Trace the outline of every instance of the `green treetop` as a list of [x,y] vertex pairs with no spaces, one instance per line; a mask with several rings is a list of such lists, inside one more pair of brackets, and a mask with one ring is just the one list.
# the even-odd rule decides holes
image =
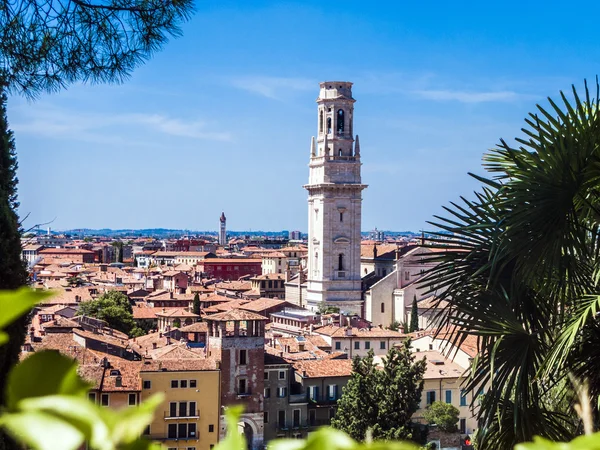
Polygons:
[[410,350],[410,340],[406,340],[401,346],[391,348],[384,360],[382,370],[378,369],[374,363],[372,350],[365,358],[356,357],[353,361],[353,373],[338,403],[338,410],[332,422],[332,426],[346,432],[356,440],[365,440],[367,430],[371,430],[373,439],[380,440],[412,439],[411,417],[418,408],[423,387],[423,376],[426,366],[425,360],[415,362],[414,357]]

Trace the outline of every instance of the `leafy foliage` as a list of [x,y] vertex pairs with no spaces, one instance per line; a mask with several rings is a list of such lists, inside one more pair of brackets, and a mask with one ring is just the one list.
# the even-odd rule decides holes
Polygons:
[[180,30],[179,25],[189,19],[193,6],[192,0],[109,0],[105,2],[90,0],[51,0],[43,2],[18,0],[14,1],[2,0],[0,7],[3,12],[0,18],[0,77],[11,92],[33,96],[42,91],[50,92],[59,90],[79,80],[94,82],[122,82],[134,69],[145,61],[167,41],[169,36],[179,36]]
[[410,349],[410,341],[406,340],[400,347],[394,347],[390,349],[384,361],[383,370],[377,369],[373,361],[373,351],[364,358],[356,357],[353,361],[353,373],[339,401],[336,415],[332,420],[332,426],[349,434],[353,439],[365,441],[369,429],[374,440],[386,440],[412,439],[412,430],[410,424],[411,417],[418,408],[423,387],[423,376],[426,366],[425,360],[415,362]]
[[[153,396],[136,408],[127,408],[117,411],[101,407],[89,401],[87,395],[90,385],[78,376],[76,361],[53,351],[43,351],[32,354],[8,372],[5,409],[0,411],[0,427],[21,443],[39,450],[78,449],[87,441],[91,449],[106,450],[124,449],[129,450],[159,450],[160,446],[140,437],[147,424],[151,422],[154,411],[163,399],[162,395]],[[16,292],[0,291],[0,328],[5,326],[48,294],[23,288]]]
[[90,301],[82,302],[79,307],[78,314],[97,318],[106,321],[110,327],[128,334],[131,334],[135,326],[133,318],[132,309],[130,302],[126,295],[118,291],[108,291],[96,299]]
[[439,401],[436,401],[427,407],[423,415],[424,418],[428,423],[437,425],[438,429],[444,432],[454,432],[458,431],[458,426],[460,411],[451,404]]
[[485,185],[472,201],[465,199],[446,208],[449,218],[438,217],[434,225],[453,236],[437,233],[435,246],[448,250],[429,259],[440,264],[426,276],[424,284],[437,292],[439,301],[448,303],[436,319],[455,330],[454,343],[459,344],[470,334],[478,337],[480,352],[474,363],[467,389],[475,392],[490,386],[478,411],[482,427],[477,439],[482,448],[509,448],[516,443],[531,440],[535,434],[556,440],[569,440],[577,431],[577,421],[562,405],[569,404],[572,394],[564,391],[567,402],[556,398],[556,386],[571,371],[580,379],[589,378],[592,397],[596,400],[600,394],[600,334],[597,319],[600,272],[600,114],[599,101],[600,87],[597,82],[593,99],[586,84],[583,98],[573,89],[570,101],[561,91],[561,105],[548,98],[550,110],[540,107],[526,119],[525,137],[516,139],[519,146],[515,147],[503,140],[485,156],[485,166],[492,178],[475,177]]

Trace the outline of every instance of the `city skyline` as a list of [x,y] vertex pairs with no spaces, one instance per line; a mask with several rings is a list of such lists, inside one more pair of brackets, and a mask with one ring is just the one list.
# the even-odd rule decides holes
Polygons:
[[301,186],[307,182],[310,138],[316,134],[314,93],[319,81],[334,79],[353,81],[355,97],[361,104],[355,127],[362,140],[364,191],[363,229],[413,230],[430,229],[425,222],[442,211],[442,206],[472,192],[478,185],[466,172],[482,173],[481,155],[502,137],[509,140],[518,135],[525,115],[547,96],[583,84],[583,77],[593,78],[595,49],[590,14],[580,18],[575,12],[561,11],[561,32],[543,29],[559,13],[550,8],[536,12],[539,21],[529,21],[535,5],[519,6],[523,16],[513,17],[506,5],[460,9],[440,4],[438,8],[388,5],[385,16],[379,6],[348,4],[341,13],[317,2],[280,6],[270,2],[243,6],[203,2],[180,38],[171,42],[121,86],[75,86],[61,93],[41,96],[34,104],[15,96],[9,102],[9,123],[15,132],[19,162],[19,199],[25,228],[50,221],[52,229],[91,228],[141,228],[216,229],[221,210],[229,214],[228,229],[307,230],[306,193]]

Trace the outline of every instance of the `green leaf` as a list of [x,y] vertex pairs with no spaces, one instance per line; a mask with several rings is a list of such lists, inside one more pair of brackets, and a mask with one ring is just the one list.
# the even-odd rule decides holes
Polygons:
[[225,412],[227,427],[227,433],[224,440],[217,444],[214,450],[246,450],[247,447],[245,438],[238,432],[238,422],[244,407],[238,406],[227,408]]
[[111,441],[111,432],[110,427],[103,419],[103,414],[106,410],[90,402],[85,398],[76,397],[71,395],[50,395],[41,397],[34,397],[22,400],[17,405],[18,411],[29,414],[41,413],[52,416],[77,429],[90,443],[93,448],[100,450],[108,450],[113,448]]
[[[21,316],[27,313],[32,307],[43,299],[53,295],[48,291],[36,291],[26,286],[15,291],[0,291],[0,330],[4,328]],[[4,332],[0,331],[0,346],[8,341],[8,335]]]
[[77,372],[77,363],[73,360],[54,351],[43,351],[34,353],[12,369],[8,376],[7,395],[7,405],[9,409],[14,410],[22,399],[52,395],[67,395],[84,397],[91,386],[80,378]]
[[594,433],[596,434],[580,436],[568,443],[555,442],[542,438],[538,436],[534,437],[533,442],[517,444],[513,450],[600,450],[600,433]]
[[114,443],[125,444],[132,443],[136,441],[153,418],[155,410],[164,401],[164,394],[158,393],[152,396],[138,406],[133,408],[125,408],[117,412],[107,409],[103,409],[111,416],[107,423],[109,423],[112,429],[112,439]]
[[0,426],[4,427],[11,436],[18,441],[24,443],[37,450],[76,450],[84,443],[84,434],[75,427],[62,419],[51,414],[41,411],[29,411],[25,412],[3,414],[0,418]]

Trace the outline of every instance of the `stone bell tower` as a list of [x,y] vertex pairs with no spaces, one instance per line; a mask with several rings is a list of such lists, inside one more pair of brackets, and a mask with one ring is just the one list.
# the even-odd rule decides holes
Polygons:
[[318,137],[311,140],[309,172],[309,183],[303,187],[308,190],[308,210],[309,226],[308,253],[307,306],[314,311],[322,304],[340,307],[340,311],[361,314],[361,280],[360,267],[362,190],[368,187],[361,182],[360,147],[358,137],[353,138],[354,100],[352,96],[352,82],[331,81],[320,83],[320,93],[317,101]]

